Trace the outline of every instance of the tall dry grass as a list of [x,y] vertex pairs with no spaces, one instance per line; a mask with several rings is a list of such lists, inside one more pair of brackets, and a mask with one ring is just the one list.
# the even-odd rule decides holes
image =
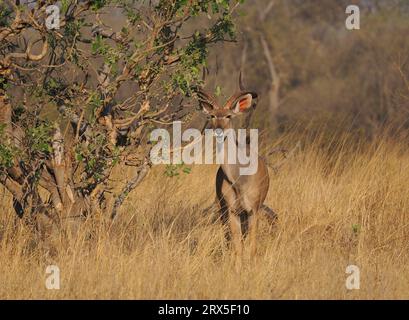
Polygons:
[[[45,243],[37,239],[27,226],[15,218],[8,196],[3,193],[0,221],[0,298],[10,299],[55,298],[107,298],[158,299],[189,298],[298,299],[311,298],[350,299],[409,298],[409,150],[403,142],[380,137],[372,142],[351,143],[348,138],[333,140],[315,138],[303,143],[302,148],[276,173],[270,171],[271,185],[266,203],[276,210],[279,216],[278,224],[272,228],[264,219],[260,225],[258,254],[255,261],[245,263],[240,273],[235,271],[230,251],[225,243],[221,223],[213,221],[213,215],[202,212],[214,199],[215,166],[195,166],[190,174],[171,178],[165,177],[163,167],[154,168],[142,185],[132,193],[115,223],[111,224],[102,217],[95,217],[84,222],[73,236],[54,235]],[[46,268],[50,264],[58,265],[61,271],[61,290],[47,290],[45,286]],[[356,264],[361,270],[360,289],[351,291],[345,288],[346,266]],[[283,141],[290,145],[295,141],[287,136]]]

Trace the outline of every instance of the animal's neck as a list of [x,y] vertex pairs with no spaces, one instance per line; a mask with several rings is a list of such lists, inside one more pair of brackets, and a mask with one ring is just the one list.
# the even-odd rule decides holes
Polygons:
[[240,153],[242,154],[248,151],[248,146],[244,143],[239,143],[236,137],[233,137],[228,137],[224,140],[223,145],[223,163],[220,165],[223,171],[229,180],[233,183],[239,180],[240,176],[240,168],[245,166],[239,162],[238,154]]

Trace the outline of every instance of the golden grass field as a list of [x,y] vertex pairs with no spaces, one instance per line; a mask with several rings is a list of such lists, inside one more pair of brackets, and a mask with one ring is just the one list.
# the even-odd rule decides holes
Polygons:
[[[10,205],[9,196],[2,191],[0,223],[0,299],[71,299],[327,299],[409,299],[409,151],[403,139],[376,138],[371,142],[364,141],[353,143],[347,138],[330,140],[317,138],[304,141],[300,150],[284,164],[278,172],[270,172],[271,183],[266,203],[279,214],[276,226],[270,226],[265,218],[260,224],[258,253],[254,261],[244,263],[240,272],[236,272],[230,250],[225,242],[222,225],[209,214],[202,211],[214,201],[214,182],[217,166],[194,166],[191,173],[171,178],[164,176],[164,167],[155,167],[141,185],[131,193],[116,221],[112,224],[102,217],[89,218],[72,238],[55,236],[46,244],[38,240],[26,225],[17,219]],[[51,264],[59,266],[61,273],[61,290],[47,290],[45,286],[46,267]],[[359,266],[361,278],[359,290],[347,290],[345,268],[352,264]],[[276,142],[294,146],[296,139],[287,136]]]

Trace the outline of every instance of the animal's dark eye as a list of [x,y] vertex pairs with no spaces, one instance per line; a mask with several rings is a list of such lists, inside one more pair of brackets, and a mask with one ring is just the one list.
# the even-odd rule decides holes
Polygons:
[[211,118],[214,119],[217,117],[214,115],[210,115]]
[[230,119],[231,117],[231,115],[226,116],[227,119]]

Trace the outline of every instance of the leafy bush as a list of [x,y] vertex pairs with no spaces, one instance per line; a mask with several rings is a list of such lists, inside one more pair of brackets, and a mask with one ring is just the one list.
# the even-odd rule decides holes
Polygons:
[[[182,99],[190,99],[201,80],[201,69],[205,66],[210,47],[215,43],[236,38],[232,14],[239,1],[230,0],[169,0],[151,1],[115,0],[89,0],[78,2],[63,0],[60,6],[60,29],[48,30],[44,25],[47,3],[39,3],[34,17],[26,4],[18,8],[3,2],[0,17],[0,27],[9,24],[11,29],[1,29],[0,64],[1,85],[0,92],[1,110],[6,116],[0,123],[12,129],[10,144],[0,144],[1,167],[8,168],[4,173],[36,201],[42,201],[38,194],[37,184],[48,190],[52,205],[47,207],[51,214],[68,214],[74,208],[83,214],[103,210],[117,210],[127,195],[140,181],[150,167],[149,151],[152,146],[147,139],[150,131],[160,123],[189,118],[192,108],[185,107]],[[116,165],[136,166],[137,176],[127,178],[120,193],[112,194],[112,172]],[[43,202],[26,210],[42,210],[46,207]],[[16,199],[24,209],[26,199]],[[109,207],[109,196],[114,204],[114,209]],[[35,43],[39,50],[31,50]]]

